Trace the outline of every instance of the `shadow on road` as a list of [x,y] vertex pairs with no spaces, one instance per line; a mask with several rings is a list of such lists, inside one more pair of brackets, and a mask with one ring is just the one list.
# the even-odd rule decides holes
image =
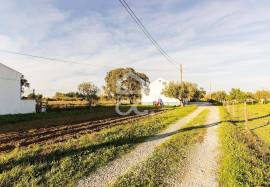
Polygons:
[[[47,163],[50,165],[50,163],[56,162],[60,160],[65,157],[70,156],[83,155],[85,151],[86,152],[96,152],[102,149],[105,149],[112,146],[115,147],[127,145],[132,146],[134,146],[140,143],[152,141],[154,141],[158,139],[162,139],[182,132],[191,131],[196,129],[207,128],[212,127],[217,125],[222,122],[217,122],[219,123],[213,123],[204,125],[200,125],[192,127],[187,127],[170,133],[160,134],[149,136],[142,136],[130,137],[120,138],[116,140],[101,142],[103,143],[92,144],[88,146],[79,148],[70,148],[62,150],[57,150],[50,152],[46,154],[30,155],[28,155],[17,160],[11,160],[5,163],[0,164],[0,171],[10,170],[16,166],[23,164]],[[50,170],[50,166],[45,168],[41,168],[44,170],[45,169]]]

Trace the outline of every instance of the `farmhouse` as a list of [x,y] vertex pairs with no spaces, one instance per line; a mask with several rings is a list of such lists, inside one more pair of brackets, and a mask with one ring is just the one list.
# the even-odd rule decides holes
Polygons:
[[22,100],[21,97],[21,82],[22,74],[12,69],[1,63],[0,64],[0,115],[7,114],[31,113],[35,112],[36,101],[32,100]]
[[158,78],[158,79],[150,83],[149,87],[150,91],[148,95],[147,96],[144,92],[142,95],[141,103],[144,105],[151,105],[154,103],[152,102],[157,102],[161,99],[165,106],[166,105],[180,105],[180,101],[176,99],[167,97],[162,94],[162,90],[166,87],[165,86],[168,82],[168,81],[162,78]]

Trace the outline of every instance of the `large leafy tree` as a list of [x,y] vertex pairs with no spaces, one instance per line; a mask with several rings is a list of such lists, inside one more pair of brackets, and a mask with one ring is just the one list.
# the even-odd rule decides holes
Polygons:
[[224,91],[216,91],[215,93],[214,91],[211,95],[211,99],[212,99],[221,103],[225,101],[227,98],[227,93]]
[[186,99],[190,100],[197,99],[199,96],[199,99],[204,92],[205,91],[198,89],[198,88],[196,84],[188,82],[185,82],[181,83],[172,81],[165,85],[165,87],[162,92],[165,96],[172,98],[178,99],[181,103],[182,102]]
[[131,104],[133,104],[136,100],[136,99],[140,98],[143,91],[147,92],[149,88],[148,86],[149,82],[150,82],[148,77],[143,73],[137,72],[132,68],[118,68],[112,70],[108,72],[105,78],[106,85],[104,88],[104,92],[109,96],[114,98],[116,102],[120,102],[122,98],[128,98]]
[[238,88],[232,88],[230,92],[229,91],[229,95],[228,97],[230,101],[239,102],[241,103],[246,101],[247,97],[246,93],[242,91]]
[[94,100],[98,98],[98,95],[97,94],[99,90],[97,86],[90,82],[85,82],[81,83],[78,87],[78,90],[82,97],[87,100],[90,107],[91,107]]

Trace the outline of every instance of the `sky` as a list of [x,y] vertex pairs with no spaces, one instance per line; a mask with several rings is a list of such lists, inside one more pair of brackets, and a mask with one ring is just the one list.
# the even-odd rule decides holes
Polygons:
[[[152,81],[160,77],[169,80],[180,80],[180,75],[178,66],[167,61],[151,44],[117,0],[2,0],[0,8],[0,49],[74,61],[79,63],[73,63],[49,61],[0,52],[0,62],[13,68],[24,74],[31,84],[31,88],[44,95],[50,96],[57,92],[63,92],[76,91],[79,83],[91,81],[101,87],[104,83],[104,78],[110,69],[120,67],[132,67],[136,70],[147,74]],[[248,91],[259,89],[270,89],[270,0],[264,0],[147,0],[126,0],[153,36],[167,53],[179,64],[183,64],[184,72],[183,76],[184,80],[194,82],[208,90],[211,81],[212,90],[230,90],[233,86]]]

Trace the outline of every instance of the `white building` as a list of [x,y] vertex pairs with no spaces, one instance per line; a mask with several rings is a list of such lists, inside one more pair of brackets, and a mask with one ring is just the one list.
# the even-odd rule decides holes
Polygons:
[[0,115],[7,114],[31,113],[35,113],[36,102],[33,100],[22,100],[21,97],[21,80],[22,74],[0,63]]
[[166,79],[159,78],[158,79],[150,83],[149,87],[150,91],[148,95],[147,96],[144,92],[142,95],[141,103],[144,105],[152,105],[154,101],[155,102],[158,102],[159,99],[161,99],[165,106],[166,105],[180,105],[180,101],[176,99],[167,97],[162,94],[162,90],[166,87],[165,86],[169,81],[164,80]]

